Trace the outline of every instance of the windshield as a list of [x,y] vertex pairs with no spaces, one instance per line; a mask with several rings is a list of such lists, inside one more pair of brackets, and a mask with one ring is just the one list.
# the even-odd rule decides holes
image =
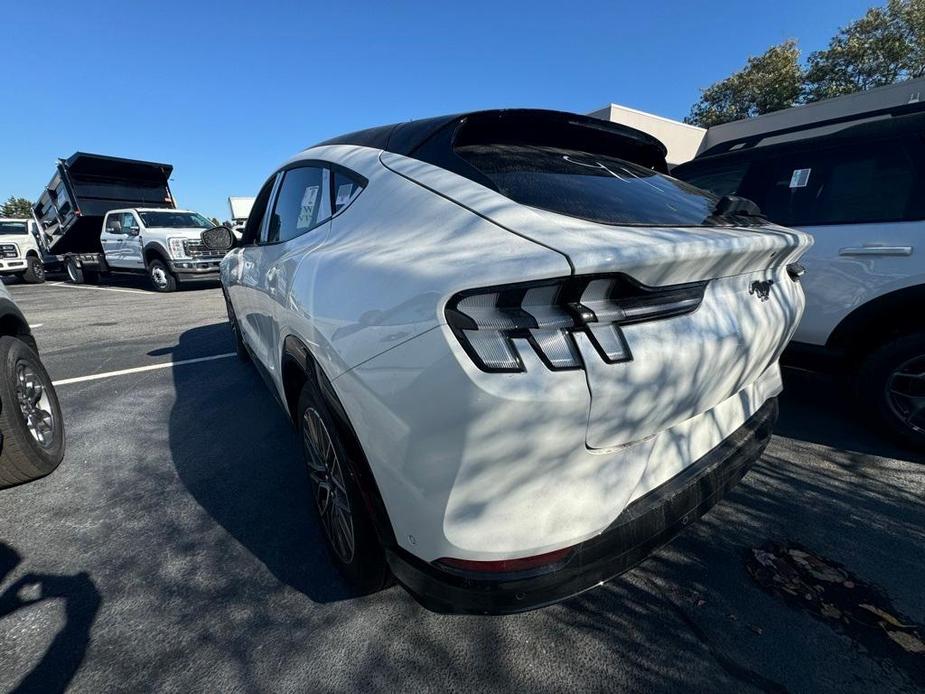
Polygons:
[[512,145],[475,145],[456,148],[456,153],[486,176],[500,193],[519,203],[595,222],[618,225],[699,226],[717,223],[711,217],[718,198],[712,194],[666,175],[614,157],[551,147]]
[[27,221],[0,221],[0,234],[6,235],[9,234],[27,234]]
[[169,211],[143,211],[138,213],[146,228],[211,228],[215,226],[211,221],[198,213]]

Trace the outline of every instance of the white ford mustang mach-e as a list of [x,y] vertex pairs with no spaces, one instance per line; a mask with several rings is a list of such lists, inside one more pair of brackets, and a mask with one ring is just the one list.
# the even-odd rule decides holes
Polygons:
[[[357,589],[371,592],[394,577],[428,608],[449,612],[500,613],[530,609],[574,595],[625,571],[713,505],[763,451],[775,420],[781,383],[778,359],[804,309],[797,261],[811,242],[807,234],[771,225],[748,200],[717,197],[667,176],[664,145],[639,131],[575,114],[530,110],[498,110],[427,119],[353,133],[306,149],[271,176],[257,197],[241,243],[222,261],[221,276],[239,354],[253,359],[301,433],[313,499],[334,560]],[[204,232],[205,244],[216,249],[233,245],[227,229]]]

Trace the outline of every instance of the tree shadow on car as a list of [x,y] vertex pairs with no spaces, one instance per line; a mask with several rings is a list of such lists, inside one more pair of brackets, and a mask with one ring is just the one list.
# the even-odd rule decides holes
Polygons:
[[[170,415],[169,437],[172,459],[180,480],[203,509],[281,581],[303,593],[316,602],[326,603],[351,597],[346,586],[330,562],[320,528],[314,516],[302,454],[295,431],[252,365],[241,363],[235,356],[220,361],[219,376],[204,382],[200,371],[180,366],[173,369],[176,400]],[[227,322],[194,328],[180,335],[177,345],[171,349],[175,361],[226,352],[233,346]]]
[[[101,595],[87,573],[82,572],[74,575],[57,575],[31,572],[22,575],[0,591],[0,630],[8,625],[18,612],[47,601],[60,600],[64,602],[64,624],[41,657],[22,678],[14,690],[20,694],[28,692],[64,692],[84,659],[90,640],[90,631],[102,602]],[[0,541],[0,587],[21,561],[20,553]],[[13,667],[17,664],[11,654],[4,654],[0,662],[4,668]]]

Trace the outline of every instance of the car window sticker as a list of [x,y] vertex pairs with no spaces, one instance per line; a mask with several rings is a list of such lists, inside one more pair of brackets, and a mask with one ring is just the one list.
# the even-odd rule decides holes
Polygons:
[[795,169],[792,174],[789,185],[790,188],[802,188],[807,186],[811,172],[811,168],[804,168],[802,169]]
[[314,213],[320,185],[312,185],[306,187],[302,198],[300,210],[296,226],[299,229],[304,229],[312,226]]
[[335,207],[339,208],[347,204],[351,198],[354,185],[352,182],[348,182],[339,186],[337,192],[335,203]]

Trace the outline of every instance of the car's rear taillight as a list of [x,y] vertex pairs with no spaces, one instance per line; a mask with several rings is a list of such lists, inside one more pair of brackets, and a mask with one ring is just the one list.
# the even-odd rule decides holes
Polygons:
[[619,325],[661,319],[692,312],[699,306],[703,298],[706,282],[660,287],[647,287],[622,274],[610,274],[563,278],[559,280],[515,284],[461,292],[452,298],[446,308],[447,321],[463,347],[479,368],[489,372],[514,372],[524,370],[523,362],[513,341],[514,337],[525,339],[549,369],[557,370],[582,368],[582,362],[574,337],[575,332],[587,333],[603,361],[611,363],[632,360],[632,355]]

